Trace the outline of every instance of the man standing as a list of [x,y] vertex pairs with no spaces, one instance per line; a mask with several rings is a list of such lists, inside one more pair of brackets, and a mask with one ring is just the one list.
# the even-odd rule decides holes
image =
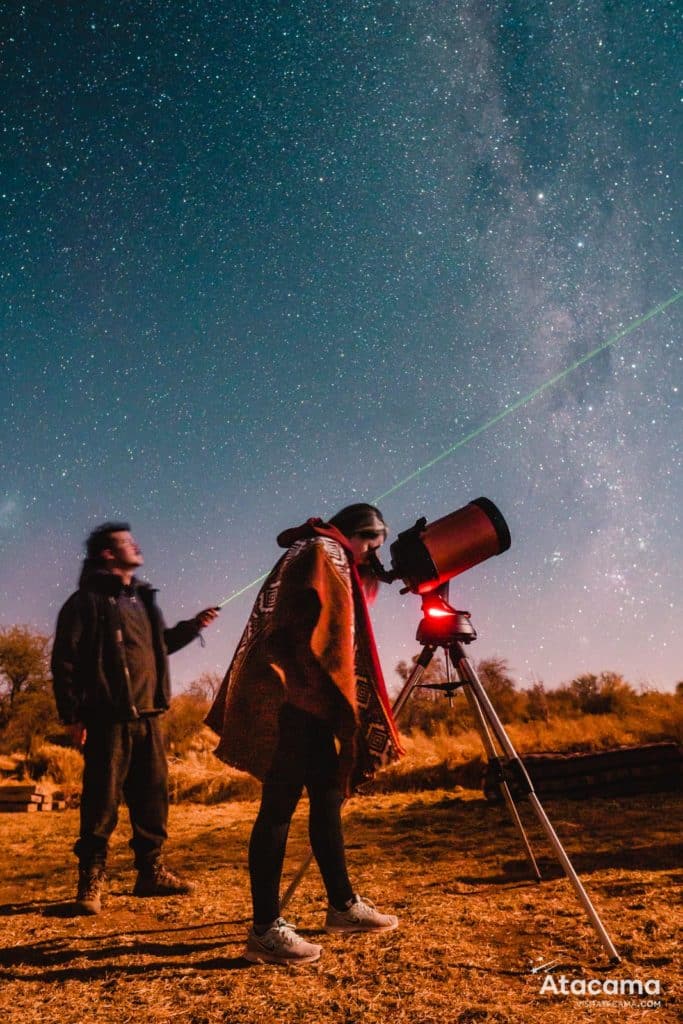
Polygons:
[[133,572],[145,562],[127,523],[104,523],[89,535],[78,590],[68,599],[59,613],[52,657],[54,691],[61,720],[69,726],[73,742],[84,750],[84,765],[80,833],[74,849],[79,861],[77,904],[83,914],[99,914],[109,838],[115,829],[122,795],[128,807],[133,834],[131,842],[138,874],[134,889],[135,896],[158,896],[190,893],[193,887],[164,866],[160,852],[167,835],[168,801],[168,773],[160,717],[170,706],[170,684],[167,655],[187,645],[217,616],[217,609],[209,608],[167,630],[149,584],[138,581]]

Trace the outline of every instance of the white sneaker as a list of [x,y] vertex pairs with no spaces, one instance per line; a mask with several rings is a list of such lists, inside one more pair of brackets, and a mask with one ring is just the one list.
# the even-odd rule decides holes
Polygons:
[[299,936],[292,925],[288,924],[283,918],[279,918],[259,937],[252,928],[248,935],[246,947],[243,955],[249,962],[260,962],[297,965],[313,962],[319,959],[323,948],[319,945],[308,942]]
[[373,903],[355,894],[344,911],[339,911],[329,905],[325,923],[325,931],[329,933],[340,932],[382,932],[396,929],[398,925],[398,918],[394,915],[383,914],[376,910]]

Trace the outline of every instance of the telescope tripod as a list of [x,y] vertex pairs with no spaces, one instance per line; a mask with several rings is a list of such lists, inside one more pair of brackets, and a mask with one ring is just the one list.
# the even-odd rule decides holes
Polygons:
[[[535,880],[541,882],[541,874],[514,802],[508,781],[514,780],[515,786],[528,800],[549,840],[557,858],[576,893],[612,963],[619,963],[621,959],[588,896],[536,794],[526,769],[514,748],[463,646],[476,639],[476,632],[471,623],[469,612],[458,611],[448,604],[448,582],[423,597],[423,617],[417,630],[417,639],[422,645],[422,650],[410,675],[391,708],[397,720],[414,690],[419,687],[440,690],[450,696],[460,687],[464,692],[474,716],[476,725],[514,825],[519,835]],[[422,685],[420,681],[437,648],[443,649],[458,675],[457,681]],[[313,855],[309,852],[292,879],[281,900],[280,907],[281,913],[296,890],[312,861]],[[494,737],[504,755],[497,753]]]
[[[620,963],[620,957],[589,898],[535,792],[530,778],[499,718],[463,647],[477,638],[468,612],[456,611],[447,602],[448,583],[437,590],[423,597],[423,617],[417,630],[417,639],[422,645],[422,651],[416,661],[415,666],[393,705],[393,714],[397,719],[415,687],[439,690],[451,697],[456,689],[462,688],[470,706],[489,761],[513,822],[521,840],[534,877],[540,882],[541,875],[510,790],[509,779],[528,800],[549,840],[555,854],[576,893],[612,963]],[[442,648],[457,674],[457,680],[433,684],[421,684],[421,679],[437,648]],[[503,755],[497,753],[494,736]]]

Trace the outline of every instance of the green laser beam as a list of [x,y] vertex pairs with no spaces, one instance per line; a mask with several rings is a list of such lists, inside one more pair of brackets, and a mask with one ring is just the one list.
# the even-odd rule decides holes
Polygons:
[[505,408],[499,413],[407,476],[383,493],[372,499],[371,503],[375,504],[392,494],[407,483],[414,479],[503,419],[523,406],[563,379],[579,367],[632,332],[638,327],[683,297],[683,291],[680,291],[619,332],[560,372],[555,375],[524,396]]
[[254,586],[266,579],[269,573],[265,573],[244,586],[238,591],[234,593],[214,606],[218,609],[220,609],[230,602],[243,594]]
[[[421,466],[381,494],[371,499],[371,504],[376,504],[428,470],[494,425],[513,413],[565,378],[579,367],[591,360],[603,351],[609,348],[673,304],[683,298],[683,290],[676,293],[625,328],[619,331],[597,347],[577,360],[571,365],[555,375],[515,402],[505,407],[502,411]],[[266,579],[268,572],[249,583],[216,605],[217,609],[223,607],[259,583]]]

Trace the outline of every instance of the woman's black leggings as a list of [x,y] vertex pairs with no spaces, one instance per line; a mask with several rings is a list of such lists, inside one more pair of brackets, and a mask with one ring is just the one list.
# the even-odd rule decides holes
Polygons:
[[354,894],[347,873],[341,823],[342,791],[339,778],[339,763],[332,730],[328,723],[290,705],[283,705],[279,718],[279,738],[270,768],[264,781],[260,808],[251,835],[249,847],[249,865],[255,925],[263,927],[279,917],[279,890],[290,822],[305,785],[310,801],[309,832],[311,846],[322,876],[330,904],[341,910]]

